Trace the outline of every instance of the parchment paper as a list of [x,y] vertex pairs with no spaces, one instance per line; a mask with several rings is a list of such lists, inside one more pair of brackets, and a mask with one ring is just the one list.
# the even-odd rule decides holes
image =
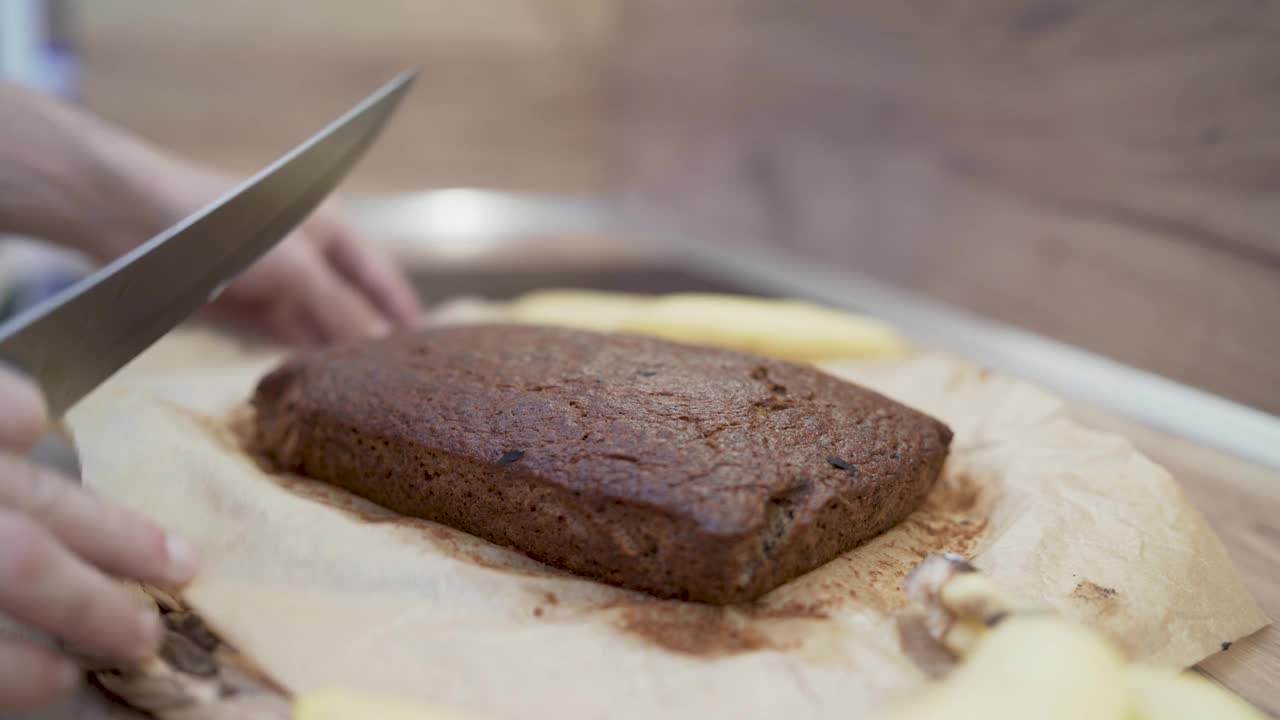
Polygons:
[[[71,417],[86,482],[104,494],[188,535],[203,553],[203,570],[184,598],[226,639],[292,692],[339,686],[418,699],[492,718],[702,718],[852,717],[886,707],[925,680],[900,648],[892,616],[904,605],[900,581],[927,551],[963,552],[1009,589],[1103,627],[1137,658],[1178,666],[1190,665],[1268,622],[1240,582],[1221,544],[1167,474],[1119,437],[1085,430],[1067,418],[1060,400],[1026,383],[1000,377],[946,355],[921,354],[896,362],[831,364],[828,369],[946,420],[957,433],[943,479],[925,507],[896,529],[768,595],[753,606],[725,609],[663,601],[573,577],[443,526],[398,517],[310,480],[271,476],[240,449],[233,428],[257,379],[277,357],[244,352],[212,337],[177,334],[76,409]],[[206,368],[165,374],[162,367],[199,365]]]

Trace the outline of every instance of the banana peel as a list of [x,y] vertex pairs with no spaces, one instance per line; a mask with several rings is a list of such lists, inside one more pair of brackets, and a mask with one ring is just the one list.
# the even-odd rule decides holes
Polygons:
[[1134,704],[1123,679],[1124,659],[1118,651],[1103,639],[1072,624],[1044,616],[1027,616],[1010,618],[977,642],[963,662],[936,688],[908,706],[896,716],[899,720],[994,720],[1035,717],[1047,720],[1129,720]]
[[511,301],[510,313],[517,322],[646,335],[676,341],[751,352],[797,362],[817,362],[840,359],[898,357],[907,351],[907,343],[891,326],[869,317],[843,312],[804,301],[769,299],[719,294],[687,293],[653,296],[581,290],[550,290],[531,293]]
[[959,659],[959,664],[937,684],[891,716],[897,720],[949,720],[1019,718],[1119,720],[1189,720],[1194,717],[1227,720],[1263,720],[1263,714],[1238,696],[1196,674],[1129,663],[1109,640],[1098,632],[1047,609],[1022,606],[962,558],[952,555],[929,556],[903,584],[909,598],[925,610],[924,624],[934,639]]

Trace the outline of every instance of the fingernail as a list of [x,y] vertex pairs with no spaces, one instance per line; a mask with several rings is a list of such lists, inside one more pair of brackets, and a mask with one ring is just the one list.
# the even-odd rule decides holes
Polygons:
[[165,546],[168,559],[168,576],[175,585],[184,585],[194,577],[197,567],[196,553],[192,545],[185,540],[172,533],[166,533]]

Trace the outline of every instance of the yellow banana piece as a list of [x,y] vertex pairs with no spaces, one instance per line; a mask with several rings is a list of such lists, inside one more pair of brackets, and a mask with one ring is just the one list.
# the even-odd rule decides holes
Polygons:
[[936,686],[894,716],[896,720],[992,720],[1037,718],[1041,720],[1132,720],[1133,708],[1128,687],[1124,681],[1124,660],[1115,647],[1085,627],[1051,615],[1027,614],[1008,617],[979,639],[961,665]]
[[1125,678],[1135,705],[1136,717],[1147,720],[1265,720],[1265,716],[1246,701],[1208,679],[1194,673],[1158,669],[1133,664],[1126,671]]
[[294,699],[293,720],[466,720],[464,716],[430,706],[414,704],[374,695],[343,690],[333,689],[306,693]]
[[605,332],[617,331],[624,321],[653,302],[653,296],[585,290],[548,290],[532,292],[515,299],[509,304],[509,311],[516,322],[539,325],[549,325]]
[[815,362],[838,359],[899,356],[907,350],[901,335],[881,321],[797,300],[779,300],[711,294],[675,294],[658,298],[635,314],[627,316],[619,327],[619,331],[653,335],[667,339],[747,351],[799,362]]
[[781,300],[717,294],[690,293],[654,296],[584,290],[548,290],[530,293],[512,301],[508,309],[517,322],[570,327],[607,332],[624,332],[654,336],[671,340],[748,351],[799,362],[818,362],[826,360],[899,356],[907,349],[902,336],[889,326],[872,318],[848,313],[797,300]]
[[1046,609],[1029,608],[1004,592],[997,584],[958,555],[930,555],[910,574],[903,586],[909,597],[923,610],[930,636],[962,661],[944,680],[893,717],[897,720],[998,720],[1002,718],[1085,718],[1103,720],[1263,720],[1264,716],[1242,699],[1200,675],[1129,664],[1103,635]]

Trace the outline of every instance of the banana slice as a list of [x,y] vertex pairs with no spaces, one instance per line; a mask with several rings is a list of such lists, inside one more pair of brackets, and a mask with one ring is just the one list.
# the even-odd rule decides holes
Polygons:
[[294,703],[293,720],[466,720],[464,716],[428,706],[411,704],[378,696],[335,689],[311,692],[299,696]]

